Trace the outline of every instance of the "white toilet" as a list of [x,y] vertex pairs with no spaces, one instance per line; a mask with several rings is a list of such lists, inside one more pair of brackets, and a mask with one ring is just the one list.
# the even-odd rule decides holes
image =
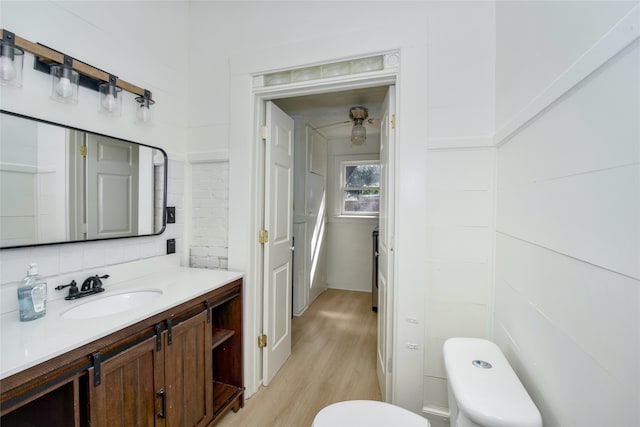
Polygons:
[[445,342],[443,351],[446,371],[448,376],[450,421],[452,427],[542,427],[542,421],[540,413],[497,345],[487,340],[472,338],[450,338]]
[[353,400],[336,403],[323,408],[316,416],[311,427],[429,427],[430,425],[427,419],[421,417],[414,413],[394,405],[384,402],[365,400]]

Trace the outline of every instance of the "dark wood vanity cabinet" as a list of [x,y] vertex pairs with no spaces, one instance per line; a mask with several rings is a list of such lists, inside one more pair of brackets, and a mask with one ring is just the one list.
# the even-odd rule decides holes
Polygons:
[[91,426],[98,427],[152,426],[157,425],[156,418],[160,406],[157,401],[156,392],[161,389],[164,381],[163,376],[163,369],[162,352],[156,352],[156,338],[150,338],[122,352],[101,364],[99,373],[100,383],[96,385],[95,368],[89,368],[89,374],[88,401],[90,409],[89,417]]
[[[2,391],[2,427],[17,426],[73,426],[112,427],[149,426],[172,427],[213,426],[229,409],[238,410],[244,405],[242,337],[242,281],[238,280],[200,297],[102,339],[81,349],[87,356],[74,361],[81,366],[89,361],[90,367],[81,369],[68,379],[69,372],[60,372],[60,379],[51,381],[50,387],[44,392],[35,392],[42,384],[42,378],[33,378],[22,386],[22,390],[5,390],[4,384],[15,384],[4,380],[0,384]],[[38,419],[32,419],[34,411],[41,413]],[[58,357],[53,363],[59,365]]]

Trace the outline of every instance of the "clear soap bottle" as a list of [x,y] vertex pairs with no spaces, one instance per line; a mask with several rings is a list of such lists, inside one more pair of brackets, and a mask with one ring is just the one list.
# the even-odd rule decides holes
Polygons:
[[31,321],[45,316],[46,310],[47,285],[45,279],[38,274],[37,265],[33,263],[28,267],[27,275],[24,279],[22,284],[17,290],[19,306],[19,313],[20,321]]

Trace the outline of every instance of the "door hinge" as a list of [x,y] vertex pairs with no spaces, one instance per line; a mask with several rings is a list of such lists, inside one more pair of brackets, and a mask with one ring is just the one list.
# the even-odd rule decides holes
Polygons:
[[260,230],[259,233],[259,242],[260,244],[264,244],[268,242],[268,230]]
[[268,139],[268,132],[269,130],[267,126],[261,126],[260,131],[260,138],[265,141]]
[[390,123],[391,129],[395,129],[396,127],[396,115],[394,114],[392,114],[390,119]]
[[88,156],[87,155],[87,146],[85,145],[81,146],[80,147],[80,155],[84,157]]
[[392,373],[392,358],[389,358],[388,360],[387,373]]
[[261,334],[258,338],[258,346],[259,348],[263,348],[267,347],[267,335],[265,334]]

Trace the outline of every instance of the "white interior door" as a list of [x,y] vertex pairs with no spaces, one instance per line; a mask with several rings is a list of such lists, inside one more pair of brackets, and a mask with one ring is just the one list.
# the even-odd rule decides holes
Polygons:
[[86,166],[87,186],[86,190],[87,210],[87,238],[93,238],[130,236],[138,234],[138,166],[139,150],[136,144],[124,143],[101,135],[87,134],[87,159]]
[[292,248],[292,235],[294,140],[294,121],[275,105],[271,102],[266,102],[266,119],[267,133],[265,154],[265,226],[269,235],[264,251],[264,311],[263,327],[267,337],[267,345],[263,352],[263,384],[267,386],[291,354]]
[[393,173],[395,142],[395,86],[390,86],[385,98],[381,124],[380,151],[380,172],[381,182],[378,257],[378,328],[377,351],[377,374],[383,401],[391,401],[391,378],[390,361],[392,353],[392,321],[394,262],[393,244],[394,240],[394,171]]

